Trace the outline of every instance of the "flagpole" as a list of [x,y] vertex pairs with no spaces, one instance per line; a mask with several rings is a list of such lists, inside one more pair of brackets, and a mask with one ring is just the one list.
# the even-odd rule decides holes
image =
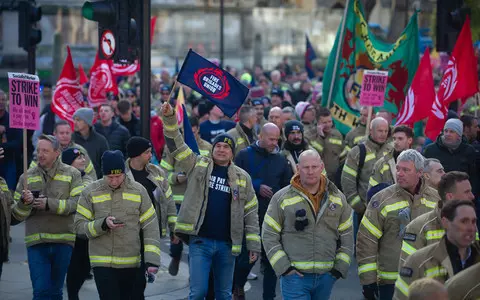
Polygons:
[[343,16],[339,41],[339,46],[338,44],[337,50],[332,77],[328,97],[327,108],[330,108],[331,100],[334,86],[336,77],[338,62],[339,58],[342,48],[343,44],[344,32],[346,23],[346,19],[350,2],[352,0],[347,0],[346,3]]

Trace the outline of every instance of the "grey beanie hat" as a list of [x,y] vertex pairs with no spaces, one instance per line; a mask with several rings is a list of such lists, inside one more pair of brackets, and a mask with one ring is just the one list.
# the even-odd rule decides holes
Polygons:
[[77,117],[82,120],[86,122],[90,127],[93,125],[93,119],[94,113],[92,109],[90,108],[81,108],[76,111],[75,112],[73,116],[74,118]]
[[447,120],[444,126],[444,130],[447,129],[449,129],[456,132],[460,137],[463,135],[463,124],[460,119],[453,118],[448,120]]

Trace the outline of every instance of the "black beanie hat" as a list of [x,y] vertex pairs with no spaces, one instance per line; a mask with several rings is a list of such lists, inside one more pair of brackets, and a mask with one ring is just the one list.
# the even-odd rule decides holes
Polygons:
[[142,137],[136,136],[134,136],[129,139],[126,146],[127,155],[129,158],[133,158],[139,156],[148,149],[152,147],[152,145],[150,141]]
[[71,165],[75,159],[82,155],[82,154],[78,148],[68,148],[62,152],[61,158],[63,163],[69,165]]
[[233,153],[235,153],[235,144],[234,140],[229,134],[225,133],[217,136],[215,138],[212,145],[212,148],[214,148],[216,144],[220,142],[227,143],[231,148]]
[[287,138],[290,133],[290,132],[294,130],[299,130],[303,135],[303,132],[304,128],[302,123],[296,120],[291,120],[285,123],[285,134]]
[[124,173],[125,169],[125,166],[124,157],[121,151],[117,150],[113,151],[105,151],[103,155],[102,156],[102,167],[103,175],[116,175]]

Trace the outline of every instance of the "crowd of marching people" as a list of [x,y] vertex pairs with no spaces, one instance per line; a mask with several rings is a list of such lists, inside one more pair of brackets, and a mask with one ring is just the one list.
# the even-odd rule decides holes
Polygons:
[[[34,299],[61,299],[65,279],[69,299],[76,299],[84,281],[93,277],[100,299],[144,299],[145,285],[154,279],[160,266],[160,240],[170,239],[170,261],[168,271],[172,277],[178,274],[184,244],[189,246],[189,299],[245,299],[245,285],[258,259],[263,277],[263,299],[278,299],[276,288],[279,281],[283,299],[329,299],[336,280],[347,278],[351,264],[356,264],[362,287],[357,293],[369,299],[477,299],[480,295],[480,244],[478,236],[480,158],[478,118],[468,109],[450,112],[442,132],[435,141],[425,139],[421,127],[393,126],[394,115],[383,109],[374,112],[370,120],[367,106],[361,108],[356,126],[345,136],[335,128],[331,111],[320,105],[322,72],[318,70],[312,82],[304,71],[297,71],[285,60],[273,72],[266,72],[259,66],[241,73],[231,67],[226,70],[252,89],[249,97],[233,118],[227,118],[220,109],[189,88],[178,83],[166,72],[152,79],[151,139],[140,137],[140,85],[134,75],[119,80],[120,95],[111,95],[99,108],[80,108],[73,114],[73,124],[59,118],[50,109],[52,86],[44,83],[42,92],[43,106],[40,130],[30,133],[28,171],[22,174],[22,131],[8,127],[7,93],[0,91],[0,262],[8,261],[9,227],[25,222],[25,240]],[[197,150],[183,137],[184,129],[174,112],[180,89],[182,89]]]

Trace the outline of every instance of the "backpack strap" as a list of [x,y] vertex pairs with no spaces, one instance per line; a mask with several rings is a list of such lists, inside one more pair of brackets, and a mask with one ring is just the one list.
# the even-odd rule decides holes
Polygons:
[[360,174],[362,169],[363,169],[366,157],[366,147],[364,143],[359,143],[361,144],[358,144],[360,152],[359,159],[358,167],[357,169],[356,184],[357,190],[358,190],[360,178]]

